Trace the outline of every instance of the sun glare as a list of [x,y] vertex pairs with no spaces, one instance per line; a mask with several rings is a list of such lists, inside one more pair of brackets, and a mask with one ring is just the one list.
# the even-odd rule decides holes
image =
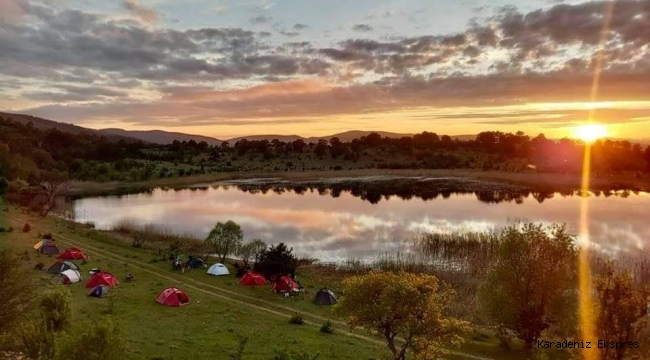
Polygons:
[[586,124],[574,128],[573,135],[576,138],[590,143],[607,136],[608,134],[607,128],[603,125],[597,124]]

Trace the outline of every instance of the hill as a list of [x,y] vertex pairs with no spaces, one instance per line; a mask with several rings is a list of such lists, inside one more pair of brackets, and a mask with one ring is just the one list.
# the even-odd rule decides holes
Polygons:
[[131,130],[126,130],[115,128],[104,129],[98,130],[100,133],[110,135],[116,135],[129,137],[152,143],[161,144],[171,144],[174,140],[183,141],[188,141],[193,140],[197,142],[205,141],[210,145],[219,145],[224,141],[214,138],[205,136],[188,134],[175,132],[170,132],[159,130],[149,130],[145,131]]
[[94,130],[71,124],[53,121],[29,115],[0,112],[0,117],[18,122],[24,124],[32,123],[35,128],[42,130],[54,129],[75,134],[79,134],[86,133],[84,134],[98,133]]

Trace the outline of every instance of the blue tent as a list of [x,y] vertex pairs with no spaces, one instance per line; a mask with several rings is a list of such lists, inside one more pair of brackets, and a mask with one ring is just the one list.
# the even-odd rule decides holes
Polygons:
[[108,293],[110,291],[110,287],[103,285],[98,285],[90,290],[88,294],[89,297],[99,297],[97,298],[105,297]]
[[217,276],[228,275],[230,274],[228,268],[224,265],[220,263],[215,263],[217,264],[213,264],[208,270],[207,273],[211,275]]
[[186,267],[189,268],[193,269],[200,268],[207,268],[207,264],[201,259],[196,257],[190,256],[187,262],[186,263]]

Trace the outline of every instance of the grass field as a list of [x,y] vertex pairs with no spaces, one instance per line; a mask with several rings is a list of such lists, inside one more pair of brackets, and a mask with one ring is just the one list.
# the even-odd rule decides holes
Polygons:
[[[59,247],[78,246],[90,256],[88,263],[82,266],[82,276],[87,278],[89,268],[99,267],[116,275],[121,283],[115,290],[116,301],[114,317],[127,340],[131,359],[222,359],[234,352],[241,337],[248,338],[244,359],[271,359],[275,351],[305,351],[311,354],[321,354],[320,359],[380,359],[387,351],[379,339],[362,330],[351,331],[331,313],[331,307],[320,307],[310,303],[314,294],[322,285],[337,289],[340,279],[333,276],[321,276],[311,269],[302,269],[297,276],[309,292],[303,297],[287,299],[271,293],[270,286],[258,287],[241,287],[234,276],[211,277],[202,270],[194,270],[183,273],[173,271],[169,262],[160,261],[155,249],[135,249],[111,234],[94,230],[56,218],[35,218],[12,208],[6,213],[6,220],[16,229],[21,229],[26,221],[33,227],[30,233],[15,232],[0,234],[0,246],[12,248],[25,259],[25,270],[30,276],[39,292],[51,287],[49,274],[33,269],[39,261],[47,268],[57,260],[37,253],[30,247],[39,240],[38,232],[52,232]],[[526,359],[522,352],[501,350],[491,332],[476,331],[456,353],[449,355],[445,359]],[[69,287],[74,295],[73,307],[75,324],[105,316],[107,299],[87,298],[83,282]],[[182,289],[190,296],[191,304],[180,308],[168,308],[153,302],[156,296],[163,288],[174,285]],[[332,320],[335,328],[335,334],[323,334],[318,330],[326,320]],[[299,314],[306,320],[304,325],[290,325],[287,320],[294,314]],[[122,281],[127,273],[135,273],[135,282]],[[552,353],[551,359],[565,358],[560,354]]]

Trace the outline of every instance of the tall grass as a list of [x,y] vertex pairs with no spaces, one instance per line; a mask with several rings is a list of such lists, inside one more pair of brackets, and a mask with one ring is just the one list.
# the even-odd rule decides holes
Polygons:
[[161,254],[163,249],[170,255],[175,255],[184,252],[197,255],[205,256],[206,254],[204,243],[202,240],[188,234],[180,233],[170,228],[152,224],[140,225],[134,219],[125,218],[115,223],[111,230],[131,240],[133,247],[142,247],[157,248]]

